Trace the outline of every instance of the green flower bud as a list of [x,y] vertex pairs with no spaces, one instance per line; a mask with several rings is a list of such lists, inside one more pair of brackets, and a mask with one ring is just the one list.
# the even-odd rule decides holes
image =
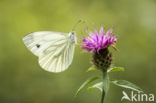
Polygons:
[[103,49],[99,50],[99,52],[94,52],[92,58],[92,62],[94,66],[98,69],[103,70],[101,71],[106,71],[110,66],[112,62],[112,53],[109,52],[108,48]]

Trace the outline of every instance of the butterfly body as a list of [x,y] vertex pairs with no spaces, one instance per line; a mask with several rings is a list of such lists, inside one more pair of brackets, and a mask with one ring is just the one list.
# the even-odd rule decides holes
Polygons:
[[52,72],[61,72],[65,70],[69,67],[72,62],[73,58],[75,45],[77,42],[76,34],[75,31],[70,32],[69,34],[60,32],[48,31],[41,31],[39,32],[34,32],[29,34],[23,38],[24,43],[29,50],[35,55],[39,57],[39,63],[42,68],[47,71]]
[[72,44],[73,43],[77,44],[77,40],[75,31],[73,31],[69,33],[69,40]]

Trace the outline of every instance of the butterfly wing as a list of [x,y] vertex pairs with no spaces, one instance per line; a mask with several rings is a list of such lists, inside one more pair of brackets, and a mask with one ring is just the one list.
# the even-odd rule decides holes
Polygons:
[[34,32],[27,35],[23,38],[24,43],[27,47],[34,55],[38,56],[42,54],[44,50],[45,50],[51,45],[57,41],[63,41],[66,37],[68,34],[63,33],[59,32],[47,31],[42,31],[40,32]]
[[58,47],[54,48],[54,46],[52,46],[45,51],[45,54],[44,54],[40,56],[39,57],[39,63],[41,66],[41,67],[50,72],[61,72],[67,69],[72,62],[73,57],[74,53],[75,44],[70,44],[68,41],[64,43]]
[[63,33],[59,32],[43,31],[41,32],[35,32],[28,35],[23,38],[23,40],[25,44],[32,53],[39,57],[39,63],[42,68],[47,71],[52,72],[61,72],[67,69],[72,62],[73,57],[74,53],[75,43],[70,43],[69,40],[70,39],[68,35],[68,34]]

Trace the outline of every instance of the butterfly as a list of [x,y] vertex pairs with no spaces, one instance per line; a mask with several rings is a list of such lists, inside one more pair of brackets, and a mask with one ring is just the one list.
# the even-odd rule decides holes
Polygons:
[[27,35],[23,38],[24,43],[29,50],[35,55],[38,56],[39,60],[39,63],[42,68],[47,71],[52,72],[60,72],[64,71],[71,65],[73,58],[75,46],[76,43],[77,45],[77,40],[76,33],[74,30],[69,33],[58,32],[52,31],[44,31],[34,32]]

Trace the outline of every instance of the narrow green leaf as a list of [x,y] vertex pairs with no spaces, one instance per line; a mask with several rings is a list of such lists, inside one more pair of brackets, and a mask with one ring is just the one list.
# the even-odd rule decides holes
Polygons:
[[91,90],[95,88],[98,89],[102,92],[103,83],[101,82],[99,83],[97,83],[90,87],[88,87],[88,91],[93,91]]
[[87,70],[87,72],[92,71],[97,69],[93,66],[91,67]]
[[94,77],[90,78],[83,83],[77,91],[75,96],[77,96],[83,88],[84,88],[94,81],[100,78],[98,77]]
[[122,67],[113,67],[109,69],[108,68],[107,72],[111,72],[118,71],[124,71],[124,68]]
[[92,86],[88,88],[88,91],[93,91],[91,90],[95,88],[98,89],[102,92],[102,89],[104,89],[105,93],[107,93],[109,89],[109,77],[107,73],[105,73],[103,77],[104,77],[103,80],[103,82],[101,82],[97,83]]
[[134,90],[134,91],[143,92],[141,88],[140,88],[134,84],[128,81],[124,80],[112,80],[111,82],[116,85],[122,87]]

